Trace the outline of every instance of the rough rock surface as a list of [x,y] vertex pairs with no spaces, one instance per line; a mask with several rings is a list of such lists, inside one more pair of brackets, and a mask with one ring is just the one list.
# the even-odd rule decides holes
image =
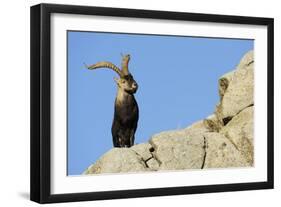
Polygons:
[[233,145],[231,141],[221,134],[216,132],[205,133],[206,141],[206,156],[205,161],[204,168],[216,168],[237,167],[244,167],[249,165],[246,160],[242,153]]
[[219,80],[219,84],[220,102],[217,107],[215,114],[219,118],[217,119],[222,121],[221,125],[225,125],[229,120],[241,111],[246,108],[254,104],[253,98],[254,78],[254,69],[253,71],[254,64],[253,53],[254,52],[250,51],[243,57],[238,66],[237,69],[223,76]]
[[112,173],[129,172],[137,172],[167,170],[201,169],[210,168],[247,167],[252,166],[254,162],[253,127],[254,101],[253,97],[254,79],[254,54],[250,50],[241,60],[235,70],[222,76],[219,80],[219,89],[220,101],[217,105],[213,114],[206,118],[205,120],[199,121],[184,129],[162,132],[151,137],[147,143],[138,144],[130,148],[114,148],[106,153],[95,163],[88,167],[84,174]]
[[132,172],[145,171],[146,167],[142,157],[135,152],[131,149],[127,148],[113,148],[113,149],[104,154],[97,162],[89,167],[84,173],[85,174],[100,173],[108,173],[127,172]]
[[233,144],[245,157],[247,161],[252,165],[254,160],[253,156],[254,152],[253,139],[253,119],[254,107],[248,107],[235,116],[233,118],[221,131],[222,134],[230,140]]

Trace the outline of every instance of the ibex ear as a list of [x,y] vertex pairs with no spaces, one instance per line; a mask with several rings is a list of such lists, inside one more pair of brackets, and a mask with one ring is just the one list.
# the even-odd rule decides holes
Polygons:
[[118,84],[119,79],[116,77],[114,77],[114,81]]

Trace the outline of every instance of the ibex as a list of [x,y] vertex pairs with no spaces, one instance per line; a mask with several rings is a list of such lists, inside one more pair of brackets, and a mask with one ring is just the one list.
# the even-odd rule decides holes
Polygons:
[[99,68],[107,68],[111,69],[117,73],[120,78],[114,78],[117,84],[118,89],[117,94],[115,101],[114,117],[111,130],[112,134],[113,142],[114,147],[130,147],[134,145],[135,133],[136,132],[139,115],[138,105],[134,96],[138,88],[138,85],[131,74],[128,69],[128,64],[130,60],[130,55],[125,55],[122,59],[122,64],[121,70],[116,66],[110,62],[99,62],[90,66],[86,67],[91,70]]

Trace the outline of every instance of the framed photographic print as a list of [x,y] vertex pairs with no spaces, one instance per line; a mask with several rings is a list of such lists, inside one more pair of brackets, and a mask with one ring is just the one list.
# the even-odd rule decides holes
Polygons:
[[46,4],[31,6],[31,200],[42,203],[111,199],[216,192],[273,188],[273,19],[269,18],[187,13],[145,10]]

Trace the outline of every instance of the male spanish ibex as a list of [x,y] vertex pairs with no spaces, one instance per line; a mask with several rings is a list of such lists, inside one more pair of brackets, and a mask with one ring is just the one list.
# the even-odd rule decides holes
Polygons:
[[114,147],[130,147],[134,145],[135,133],[136,132],[139,115],[138,105],[134,96],[138,88],[138,85],[134,79],[128,68],[128,64],[130,60],[130,55],[125,55],[122,59],[121,70],[116,66],[110,62],[102,61],[104,62],[99,62],[90,66],[86,67],[91,70],[99,68],[108,68],[113,70],[119,75],[120,79],[114,78],[117,84],[118,89],[116,98],[115,103],[114,117],[111,130],[112,134],[113,142]]

